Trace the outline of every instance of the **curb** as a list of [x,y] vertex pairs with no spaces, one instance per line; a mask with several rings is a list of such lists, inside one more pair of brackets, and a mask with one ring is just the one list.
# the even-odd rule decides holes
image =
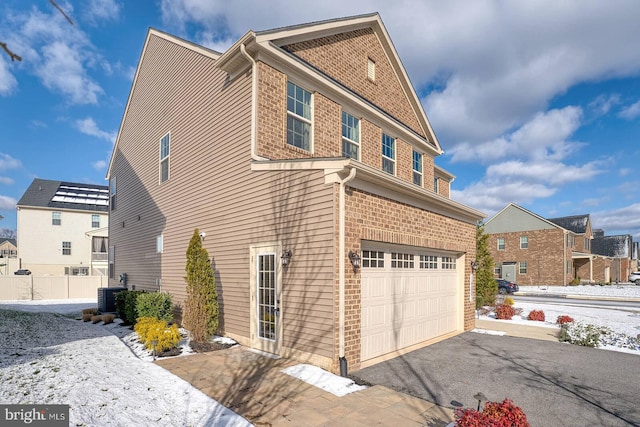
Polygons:
[[558,294],[554,293],[546,293],[524,292],[519,291],[513,294],[515,296],[528,296],[554,298],[576,299],[591,300],[613,301],[626,302],[640,302],[640,298],[632,297],[613,297],[609,296],[589,295]]

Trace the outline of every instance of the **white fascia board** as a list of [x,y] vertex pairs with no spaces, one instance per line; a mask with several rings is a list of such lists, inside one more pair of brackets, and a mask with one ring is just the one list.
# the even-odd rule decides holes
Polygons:
[[355,178],[349,182],[348,186],[426,210],[440,214],[466,222],[475,224],[487,215],[482,212],[405,181],[357,161],[350,159],[339,158],[338,159],[300,160],[266,161],[251,162],[252,171],[281,171],[304,170],[323,170],[326,184],[338,183],[342,180],[351,168],[355,168],[357,172]]

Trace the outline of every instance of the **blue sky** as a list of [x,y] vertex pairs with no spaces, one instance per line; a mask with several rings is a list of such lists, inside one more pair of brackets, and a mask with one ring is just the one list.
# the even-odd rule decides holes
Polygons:
[[322,2],[181,0],[109,0],[57,1],[75,23],[74,27],[46,0],[4,0],[0,5],[0,40],[24,59],[14,62],[0,49],[0,216],[0,228],[16,229],[16,203],[34,178],[105,184],[106,170],[147,30],[151,26],[222,52],[249,29],[258,30],[372,12],[379,12],[445,152],[435,163],[456,175],[451,198],[492,215],[512,201],[546,218],[590,213],[593,227],[605,229],[606,234],[630,234],[640,240],[640,201],[638,196],[640,161],[640,24],[640,1],[448,1],[358,0],[349,2],[328,0]]

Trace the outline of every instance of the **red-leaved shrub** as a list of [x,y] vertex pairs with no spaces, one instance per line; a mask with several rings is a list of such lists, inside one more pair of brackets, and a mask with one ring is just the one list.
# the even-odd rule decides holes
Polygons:
[[537,321],[545,321],[545,315],[543,311],[541,310],[533,310],[529,313],[528,318],[528,320]]
[[556,323],[562,325],[568,323],[570,323],[574,321],[574,319],[567,315],[562,315],[557,317]]
[[514,315],[515,315],[515,311],[513,307],[507,304],[497,304],[495,307],[495,311],[496,317],[497,319],[510,320],[511,320]]
[[486,426],[497,427],[528,427],[530,426],[522,409],[518,407],[509,399],[506,399],[501,402],[486,402],[483,411],[479,412],[473,409],[459,409],[455,410],[456,427],[482,427]]

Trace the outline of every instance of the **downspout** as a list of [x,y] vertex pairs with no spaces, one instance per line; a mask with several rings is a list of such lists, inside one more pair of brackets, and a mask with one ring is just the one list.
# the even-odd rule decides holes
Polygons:
[[567,237],[568,235],[566,231],[563,234],[563,265],[562,269],[563,273],[563,286],[567,286],[566,275],[566,269],[567,261],[566,263],[567,242]]
[[246,52],[246,48],[244,44],[240,44],[240,49],[241,53],[252,65],[252,92],[251,135],[251,160],[268,160],[265,158],[257,155],[257,128],[257,86],[258,82],[257,75],[257,65],[254,59]]
[[345,355],[345,258],[346,254],[345,243],[345,185],[356,177],[356,169],[352,168],[349,174],[346,178],[339,182],[339,272],[339,349],[340,375],[344,377],[348,376],[347,362]]

